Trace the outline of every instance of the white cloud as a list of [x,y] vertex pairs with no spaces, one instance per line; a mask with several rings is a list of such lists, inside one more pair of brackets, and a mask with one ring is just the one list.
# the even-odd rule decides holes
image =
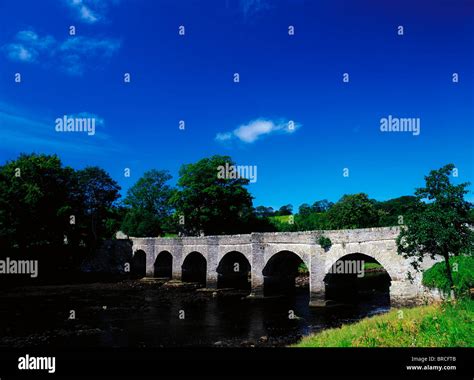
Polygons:
[[264,120],[255,120],[246,125],[242,125],[233,132],[235,136],[244,142],[248,143],[252,143],[256,140],[263,135],[269,134],[278,128],[272,121]]
[[82,4],[80,7],[79,12],[80,18],[86,22],[89,23],[94,23],[98,21],[99,20],[98,16],[96,16],[92,10],[86,6]]
[[24,30],[19,32],[18,32],[16,36],[18,40],[28,42],[34,41],[38,41],[39,37],[38,36],[34,31],[30,30]]
[[33,62],[36,60],[38,53],[34,50],[26,48],[23,44],[15,44],[11,43],[5,47],[6,52],[9,59],[14,61],[29,62]]
[[89,24],[93,24],[102,21],[106,21],[106,14],[111,3],[115,3],[118,1],[116,0],[65,0],[66,5],[70,8],[78,20]]
[[55,39],[51,36],[48,35],[44,37],[40,37],[35,31],[31,30],[21,30],[16,35],[16,39],[21,42],[29,45],[40,50],[46,49],[55,43]]
[[10,60],[31,63],[37,63],[41,60],[43,64],[58,65],[64,71],[72,75],[82,75],[93,59],[102,61],[111,57],[121,47],[121,41],[108,38],[93,38],[81,36],[67,38],[61,42],[55,40],[51,35],[40,36],[34,31],[30,29],[21,31],[16,34],[14,42],[4,45],[2,48]]
[[224,133],[218,133],[216,136],[216,140],[221,141],[226,141],[232,139],[233,134],[230,132],[226,132]]
[[41,54],[49,48],[54,45],[55,41],[53,37],[47,36],[41,38],[32,30],[23,30],[16,34],[14,42],[3,46],[3,50],[5,50],[8,58],[14,61],[29,62],[35,62],[39,56]]
[[215,138],[217,141],[224,142],[237,139],[245,143],[252,143],[264,136],[274,134],[290,134],[296,131],[302,125],[293,121],[281,120],[276,122],[268,119],[259,118],[248,123],[249,124],[244,124],[235,129],[231,132],[218,133]]

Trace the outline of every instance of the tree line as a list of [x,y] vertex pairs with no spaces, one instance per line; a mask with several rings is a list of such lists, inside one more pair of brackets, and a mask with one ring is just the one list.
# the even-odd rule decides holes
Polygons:
[[[111,238],[120,229],[129,236],[198,235],[213,235],[258,232],[360,228],[406,224],[406,219],[419,212],[423,204],[417,196],[405,196],[381,202],[371,199],[364,193],[344,195],[336,204],[326,200],[319,200],[310,205],[305,203],[293,214],[293,205],[285,205],[277,210],[263,206],[253,207],[253,198],[247,188],[249,180],[244,178],[220,178],[216,175],[219,165],[235,165],[230,157],[215,155],[181,167],[176,187],[169,184],[172,178],[168,171],[155,169],[145,172],[134,185],[129,188],[124,198],[120,199],[120,186],[107,172],[97,166],[77,170],[63,165],[57,155],[23,154],[0,167],[0,248],[12,248],[27,249],[46,245],[59,246],[67,245],[95,249],[103,239]],[[472,209],[468,206],[471,222],[473,214]]]
[[[378,201],[369,198],[368,194],[362,193],[343,195],[340,200],[335,203],[325,200],[320,200],[315,202],[311,205],[305,203],[300,206],[297,213],[293,214],[292,209],[292,205],[287,205],[272,213],[268,208],[265,208],[265,215],[270,219],[272,223],[278,231],[294,231],[362,228],[392,226],[404,224],[405,218],[410,216],[416,209],[417,200],[415,196],[403,196],[385,201]],[[256,212],[263,214],[258,207]],[[289,216],[294,215],[289,218],[281,216]]]

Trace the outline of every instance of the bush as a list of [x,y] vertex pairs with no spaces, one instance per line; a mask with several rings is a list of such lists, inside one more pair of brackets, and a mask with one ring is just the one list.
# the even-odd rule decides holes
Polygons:
[[298,274],[301,275],[305,275],[309,274],[309,271],[307,267],[304,263],[301,263],[298,267]]
[[[449,262],[451,267],[455,294],[460,295],[467,295],[470,288],[474,287],[474,258],[471,256],[455,256],[450,258]],[[422,284],[431,288],[437,288],[447,293],[451,291],[450,286],[446,271],[446,265],[444,261],[443,262],[437,263],[423,273],[423,277]]]
[[318,240],[318,244],[326,251],[332,246],[332,243],[330,239],[324,236],[320,236]]

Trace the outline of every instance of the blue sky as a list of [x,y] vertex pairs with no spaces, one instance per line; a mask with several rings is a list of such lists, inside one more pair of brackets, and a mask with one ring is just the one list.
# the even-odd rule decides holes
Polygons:
[[[125,190],[150,168],[169,169],[176,182],[180,166],[214,154],[228,154],[240,165],[257,165],[257,182],[249,185],[255,205],[279,206],[290,203],[296,206],[326,198],[336,202],[345,193],[366,192],[372,198],[383,200],[412,193],[429,171],[452,161],[460,171],[456,181],[474,181],[474,2],[462,0],[313,1],[165,0],[4,0],[0,2],[0,162],[16,158],[20,152],[57,153],[65,164],[78,168],[93,164],[105,168]],[[55,132],[55,120],[65,115],[88,115],[97,119],[96,134]],[[380,131],[380,119],[388,116],[420,119],[420,134]],[[131,74],[131,83],[124,83],[124,72]],[[131,168],[131,178],[124,177],[124,168]],[[185,26],[185,36],[179,35],[179,25]],[[21,73],[21,83],[15,83],[15,73]],[[234,83],[234,73],[240,73],[240,83]],[[349,73],[349,83],[343,83],[343,73]],[[179,130],[179,120],[185,120],[185,130]],[[74,37],[69,34],[70,25],[77,29]],[[453,83],[453,73],[459,73],[459,82]],[[288,35],[288,26],[294,26],[294,35]],[[343,177],[343,168],[349,168],[349,177]],[[295,129],[288,129],[288,121],[294,121]],[[403,35],[398,35],[398,26],[403,26]]]

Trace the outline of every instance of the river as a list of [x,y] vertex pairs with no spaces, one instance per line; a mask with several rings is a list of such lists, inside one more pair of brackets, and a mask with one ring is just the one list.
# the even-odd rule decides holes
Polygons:
[[121,282],[62,285],[11,288],[0,292],[0,347],[75,347],[79,348],[102,347],[179,347],[212,346],[284,346],[298,341],[304,335],[347,323],[351,323],[371,315],[388,311],[390,307],[387,293],[376,293],[352,306],[335,306],[322,309],[309,307],[308,288],[298,289],[292,296],[263,299],[250,299],[237,292],[216,293],[199,291],[192,286],[172,286],[161,281],[126,280]]

